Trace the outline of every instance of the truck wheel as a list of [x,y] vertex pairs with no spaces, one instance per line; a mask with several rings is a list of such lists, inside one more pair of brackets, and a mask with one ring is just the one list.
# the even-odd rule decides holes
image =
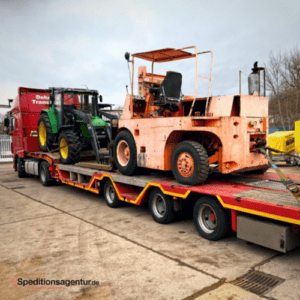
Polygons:
[[44,186],[50,186],[52,182],[52,178],[49,170],[49,166],[50,166],[48,162],[44,161],[42,162],[41,162],[39,170],[40,178],[41,181]]
[[150,193],[149,200],[149,209],[152,216],[154,220],[158,223],[163,224],[167,224],[171,222],[174,218],[173,202],[171,198],[171,197],[168,196],[162,193],[160,189],[156,188]]
[[176,179],[179,183],[190,185],[197,185],[205,182],[209,174],[209,166],[208,155],[206,151],[203,146],[199,143],[195,141],[185,141],[178,144],[174,150],[172,156],[172,168],[173,174]]
[[193,217],[194,223],[199,234],[204,238],[210,240],[215,241],[224,237],[225,237],[229,229],[230,223],[229,218],[226,212],[219,202],[213,198],[212,198],[206,196],[199,199],[195,204],[193,212]]
[[82,147],[79,136],[74,132],[71,130],[65,130],[60,133],[58,141],[60,157],[63,164],[74,164],[78,162],[79,162],[81,153]]
[[124,175],[133,175],[137,168],[137,152],[135,143],[134,139],[130,133],[126,131],[121,131],[121,132],[117,134],[114,145],[114,149],[115,163],[119,171]]
[[54,134],[52,133],[52,129],[50,121],[48,116],[46,113],[42,113],[40,116],[38,123],[38,139],[41,150],[47,152],[48,150],[53,148],[54,138]]
[[104,185],[103,192],[104,190],[104,196],[106,203],[109,207],[114,208],[118,207],[120,204],[120,202],[117,195],[114,187],[111,181],[109,180],[107,180]]
[[18,158],[17,161],[17,167],[18,177],[20,178],[24,178],[26,175],[24,161],[24,159],[20,158]]

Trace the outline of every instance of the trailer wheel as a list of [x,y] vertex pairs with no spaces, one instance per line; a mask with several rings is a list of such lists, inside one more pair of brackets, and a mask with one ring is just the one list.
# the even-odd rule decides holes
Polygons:
[[162,193],[160,189],[156,188],[150,193],[149,200],[149,209],[152,216],[154,220],[158,223],[163,224],[167,224],[171,222],[174,218],[173,202],[171,198],[171,197],[168,196]]
[[214,241],[218,240],[226,236],[229,229],[230,223],[228,214],[216,199],[205,196],[201,198],[196,202],[194,207],[193,214],[194,223],[198,232],[203,238]]
[[48,115],[46,113],[42,113],[39,118],[38,125],[38,139],[41,150],[47,152],[48,150],[53,148],[54,138],[55,140],[51,125]]
[[114,145],[114,149],[115,163],[119,171],[124,175],[129,175],[127,176],[133,175],[137,168],[137,152],[135,143],[134,139],[131,134],[127,131],[121,131],[121,132],[117,134],[116,139]]
[[74,132],[71,130],[65,130],[60,133],[58,141],[60,157],[63,164],[74,164],[78,162],[79,162],[81,153],[82,147],[79,136]]
[[208,154],[204,148],[201,144],[195,141],[185,141],[178,144],[174,150],[172,156],[172,168],[173,174],[176,179],[179,183],[190,185],[197,185],[205,182],[209,174],[210,169],[209,168]]
[[24,178],[26,175],[24,161],[24,159],[18,157],[17,162],[17,167],[18,177],[20,178]]
[[42,162],[41,162],[39,170],[40,178],[41,181],[44,186],[50,186],[52,182],[52,178],[49,170],[49,166],[50,166],[48,162],[44,161]]
[[107,180],[104,185],[104,189],[103,187],[104,192],[104,196],[106,203],[109,207],[114,208],[118,207],[120,204],[120,200],[119,200],[114,187],[111,181],[109,180]]

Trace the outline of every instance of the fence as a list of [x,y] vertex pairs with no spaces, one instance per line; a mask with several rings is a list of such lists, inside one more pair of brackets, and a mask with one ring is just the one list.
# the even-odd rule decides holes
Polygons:
[[13,158],[11,150],[11,136],[7,135],[0,135],[0,162],[8,162],[13,161]]

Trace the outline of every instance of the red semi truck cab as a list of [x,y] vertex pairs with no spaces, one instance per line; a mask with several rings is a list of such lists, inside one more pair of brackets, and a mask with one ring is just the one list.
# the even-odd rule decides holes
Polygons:
[[[38,141],[37,129],[38,127],[38,122],[41,111],[49,108],[49,89],[39,89],[23,87],[19,87],[17,96],[12,103],[11,116],[14,121],[14,129],[11,133],[12,139],[12,150],[14,162],[14,169],[16,169],[16,157],[24,158],[27,152],[31,152],[40,151],[40,147]],[[80,105],[78,97],[65,99],[65,104],[71,104]]]

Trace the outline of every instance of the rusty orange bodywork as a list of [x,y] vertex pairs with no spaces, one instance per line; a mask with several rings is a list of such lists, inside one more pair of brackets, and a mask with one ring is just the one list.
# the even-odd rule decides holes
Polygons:
[[[152,73],[147,73],[146,67],[139,67],[138,76],[138,96],[133,95],[133,79],[132,83],[132,94],[127,94],[122,116],[119,120],[119,131],[128,130],[134,138],[137,150],[137,166],[161,170],[172,170],[171,159],[174,148],[181,142],[187,140],[194,140],[200,142],[208,152],[209,158],[209,163],[218,163],[218,172],[225,173],[266,168],[268,164],[267,160],[253,148],[257,137],[267,141],[268,123],[268,98],[256,95],[238,95],[209,97],[212,71],[212,64],[210,77],[198,75],[198,65],[197,70],[196,88],[195,95],[182,97],[177,111],[165,110],[162,114],[156,115],[155,111],[160,107],[153,105],[153,96],[142,83],[153,83],[157,85],[161,84],[165,76],[153,73],[153,64]],[[168,48],[165,49],[131,55],[134,57],[141,58],[155,62],[166,61],[195,57],[197,63],[197,49],[194,54],[185,51]],[[197,91],[198,77],[204,77],[210,80],[208,96],[204,98],[197,98]],[[182,170],[183,174],[189,173],[192,166],[187,156],[178,164],[186,163]],[[168,51],[169,59],[165,58]],[[211,53],[211,50],[203,53]],[[173,51],[174,59],[171,56]]]

